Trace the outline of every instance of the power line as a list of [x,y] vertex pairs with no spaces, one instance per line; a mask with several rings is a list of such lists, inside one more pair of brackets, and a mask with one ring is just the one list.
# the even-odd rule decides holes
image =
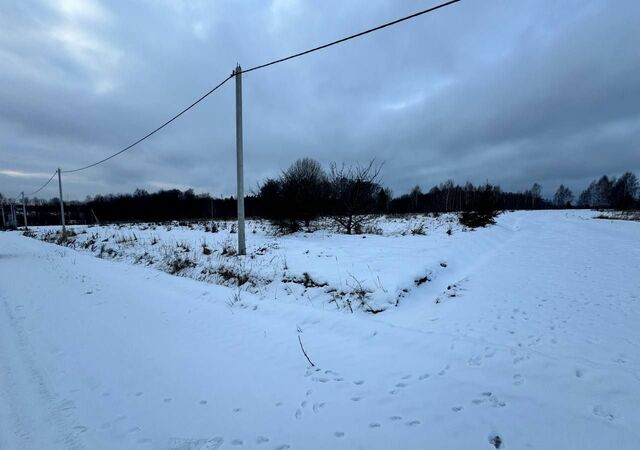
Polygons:
[[195,101],[158,127],[141,138],[117,152],[103,159],[91,164],[72,170],[63,170],[62,173],[72,173],[77,172],[96,166],[109,160],[129,150],[153,135],[171,123],[205,99],[223,85],[234,76],[234,74],[230,75],[216,86],[203,95]]
[[57,170],[56,170],[48,181],[46,182],[38,189],[37,190],[30,193],[26,193],[23,195],[27,197],[29,196],[37,194],[39,192],[47,186],[53,179],[56,175],[57,174]]
[[295,54],[276,60],[240,71],[241,73],[245,73],[260,69],[286,61],[292,59],[339,44],[362,36],[397,24],[437,10],[458,2],[461,0],[452,0],[447,2],[392,21],[381,25],[331,42],[302,52]]
[[280,63],[314,52],[348,41],[379,30],[383,29],[437,10],[461,1],[459,0],[452,0],[447,2],[434,6],[412,14],[375,27],[316,47],[308,50],[275,60],[243,70],[238,73],[234,72],[213,88],[207,92],[195,101],[155,129],[136,141],[126,147],[111,155],[94,163],[78,168],[71,170],[65,170],[61,173],[74,173],[94,167],[107,161],[131,149],[164,128],[205,99],[232,78],[237,75],[247,73]]

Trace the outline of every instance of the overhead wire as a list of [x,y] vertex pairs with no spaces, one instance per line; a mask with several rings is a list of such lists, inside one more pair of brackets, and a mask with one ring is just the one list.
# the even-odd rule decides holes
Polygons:
[[[57,169],[48,180],[36,190],[32,192],[28,193],[20,193],[26,197],[28,197],[34,195],[43,190],[53,179],[56,175],[57,173]],[[14,197],[17,198],[17,197],[18,196]]]
[[[242,70],[234,72],[199,98],[153,130],[134,142],[118,151],[96,162],[74,169],[60,171],[63,173],[73,173],[85,170],[91,168],[108,161],[117,156],[130,150],[155,134],[167,126],[193,108],[235,76],[258,70],[296,58],[366,35],[400,23],[435,11],[459,2],[462,0],[451,0],[446,2],[380,25],[360,32],[313,48],[282,58],[278,59]],[[33,193],[37,193],[51,181],[53,177],[38,190]]]
[[115,153],[94,163],[78,168],[70,170],[63,170],[62,173],[72,173],[77,172],[91,168],[103,163],[131,149],[164,128],[198,104],[218,89],[234,76],[233,73],[213,88],[204,94],[195,101],[159,126],[147,134],[136,141]]
[[275,60],[246,69],[242,70],[241,73],[246,73],[257,70],[280,63],[324,49],[365,35],[397,24],[420,16],[445,7],[458,2],[462,0],[452,0],[426,9],[412,14],[375,27],[316,47],[308,50],[304,51],[279,59]]

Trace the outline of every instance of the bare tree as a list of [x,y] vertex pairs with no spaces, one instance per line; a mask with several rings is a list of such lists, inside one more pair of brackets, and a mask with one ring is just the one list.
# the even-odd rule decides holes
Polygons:
[[359,233],[365,224],[372,220],[376,202],[382,188],[379,182],[379,177],[382,165],[376,165],[374,159],[365,166],[344,166],[338,167],[334,162],[331,166],[330,178],[333,207],[333,219],[340,229],[348,234]]

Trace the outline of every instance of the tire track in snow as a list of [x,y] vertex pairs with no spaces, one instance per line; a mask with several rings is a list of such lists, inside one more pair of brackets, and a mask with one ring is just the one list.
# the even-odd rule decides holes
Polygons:
[[[4,343],[13,340],[15,344],[13,348],[4,348],[3,352],[10,358],[3,357],[2,374],[8,379],[3,381],[4,388],[3,396],[8,402],[14,418],[14,435],[20,448],[42,448],[31,441],[32,437],[30,430],[38,430],[38,435],[43,436],[42,424],[39,420],[44,419],[48,433],[48,438],[54,441],[41,443],[47,445],[60,445],[65,449],[81,450],[85,448],[78,436],[79,429],[72,429],[68,424],[64,413],[76,407],[71,400],[61,399],[48,388],[46,378],[37,366],[31,354],[26,336],[21,323],[22,318],[15,315],[7,301],[3,298],[4,320],[3,328],[5,336],[9,334],[9,339],[3,339]],[[44,411],[44,417],[33,418],[19,411]],[[36,408],[20,408],[27,402],[36,402]],[[13,362],[13,367],[8,366],[7,360]]]

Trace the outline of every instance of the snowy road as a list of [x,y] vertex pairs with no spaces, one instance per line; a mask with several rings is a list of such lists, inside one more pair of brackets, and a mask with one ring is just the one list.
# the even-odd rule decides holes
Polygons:
[[[640,449],[640,223],[590,220],[577,216],[543,212],[503,216],[492,233],[505,232],[505,237],[487,253],[456,262],[452,280],[456,296],[436,304],[418,291],[404,304],[379,315],[349,314],[269,299],[249,298],[250,307],[244,309],[225,305],[235,290],[172,276],[147,268],[109,261],[11,233],[0,233],[0,449],[215,449],[220,448],[343,449]],[[299,347],[298,334],[317,368],[310,368]]]

